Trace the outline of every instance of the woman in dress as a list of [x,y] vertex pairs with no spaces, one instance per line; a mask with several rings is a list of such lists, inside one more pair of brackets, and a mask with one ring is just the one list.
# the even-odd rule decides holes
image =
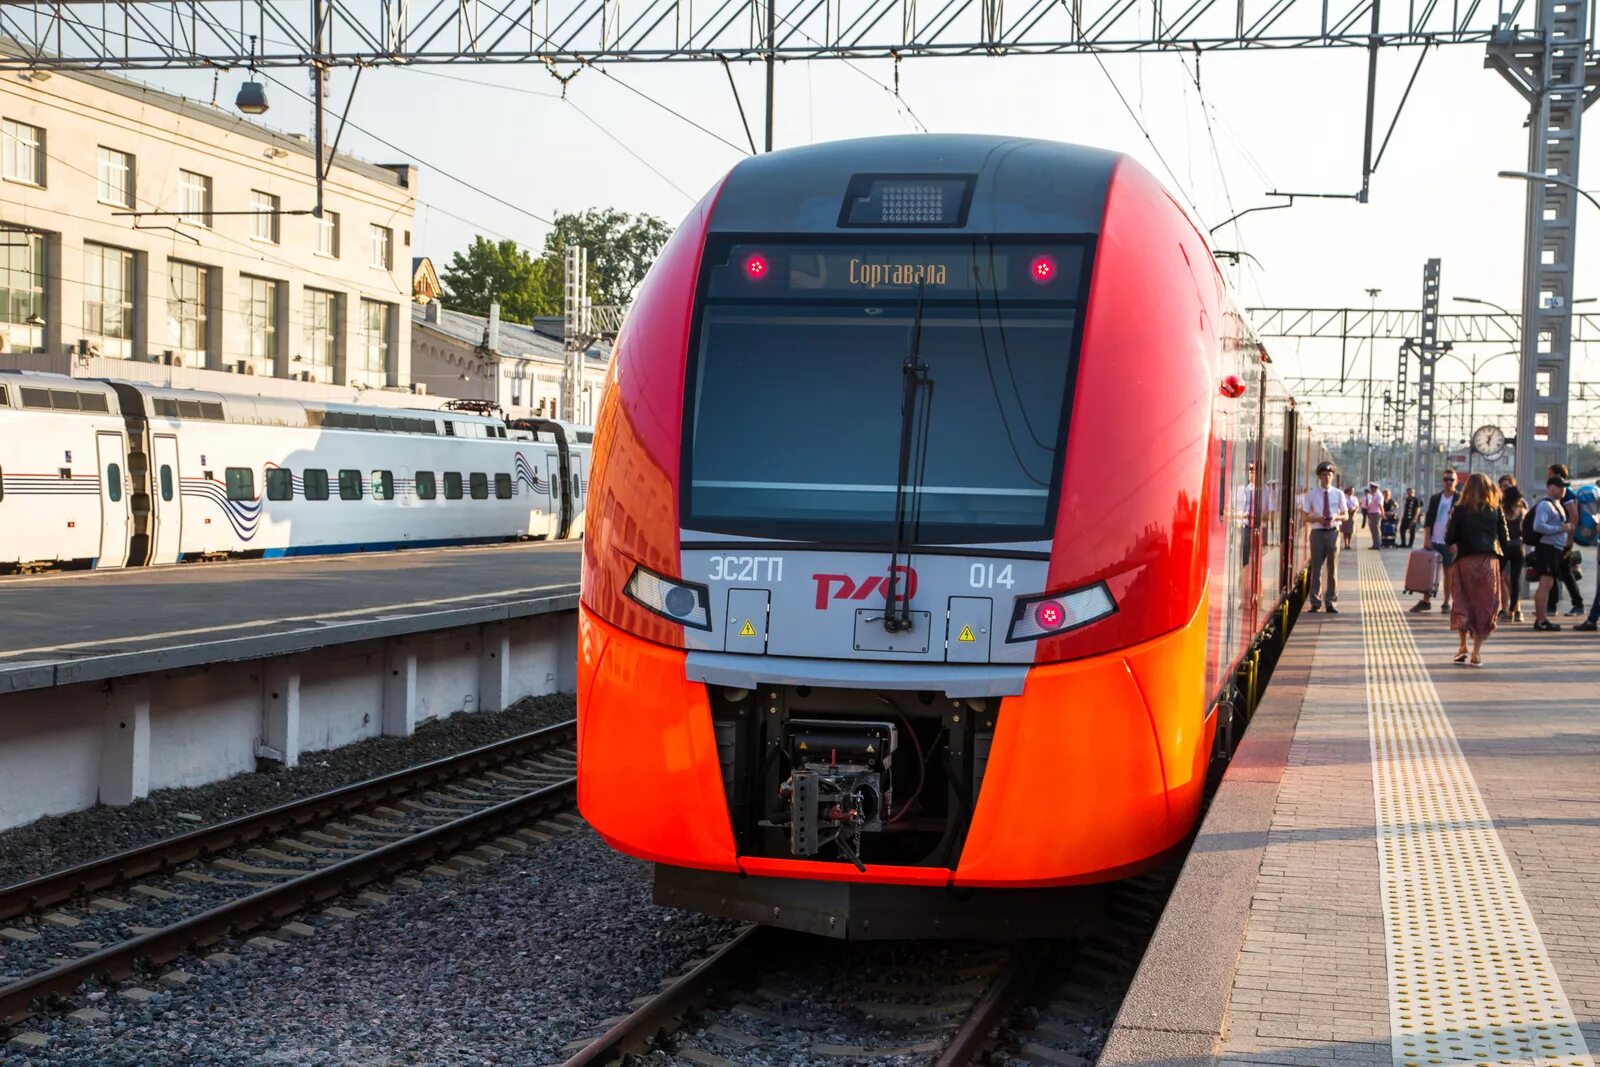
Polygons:
[[[1450,619],[1451,629],[1458,632],[1460,645],[1453,662],[1482,666],[1481,651],[1484,640],[1496,630],[1501,604],[1502,584],[1501,561],[1508,553],[1509,531],[1498,488],[1480,471],[1469,478],[1460,500],[1450,513],[1445,534],[1445,544],[1454,547],[1453,581],[1455,593]],[[1470,658],[1468,648],[1469,636],[1471,640]]]
[[1354,487],[1350,486],[1345,489],[1348,510],[1346,516],[1341,525],[1341,532],[1342,548],[1351,549],[1357,511],[1362,511],[1359,499],[1355,493]]
[[1505,516],[1509,536],[1506,555],[1502,559],[1504,595],[1501,618],[1514,622],[1523,622],[1520,602],[1525,566],[1525,552],[1521,538],[1522,523],[1527,510],[1527,503],[1513,476],[1508,474],[1500,477],[1501,509]]

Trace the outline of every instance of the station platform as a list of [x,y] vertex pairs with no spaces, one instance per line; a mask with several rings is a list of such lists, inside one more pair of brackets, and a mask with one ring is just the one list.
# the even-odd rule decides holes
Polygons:
[[1508,622],[1487,642],[1480,670],[1453,664],[1457,641],[1443,613],[1410,614],[1413,598],[1399,595],[1406,551],[1359,549],[1342,553],[1340,615],[1301,614],[1254,721],[1215,796],[1104,1051],[1099,1067],[1229,1064],[1336,1065],[1531,1064],[1594,1067],[1600,1048],[1600,638],[1570,629],[1548,635]]
[[220,661],[258,658],[327,645],[513,619],[576,607],[581,554],[579,542],[527,542],[514,544],[198,564],[30,576],[0,580],[0,694]]

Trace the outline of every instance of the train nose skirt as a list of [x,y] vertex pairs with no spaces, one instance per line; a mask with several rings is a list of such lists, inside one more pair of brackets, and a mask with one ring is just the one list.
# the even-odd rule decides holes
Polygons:
[[1104,926],[1106,889],[1100,885],[1027,889],[955,889],[943,886],[913,886],[769,877],[656,865],[653,900],[658,904],[841,939],[860,940],[922,938],[1064,937],[1084,935]]
[[1594,1063],[1508,858],[1377,553],[1361,555],[1361,607],[1365,620],[1365,654],[1393,1044],[1395,1067],[1423,1067],[1434,1064],[1529,1064],[1589,1067]]

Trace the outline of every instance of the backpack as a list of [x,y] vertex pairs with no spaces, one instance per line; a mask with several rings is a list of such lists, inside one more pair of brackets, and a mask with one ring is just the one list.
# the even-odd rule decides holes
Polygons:
[[[1573,535],[1573,539],[1576,545],[1584,547],[1594,546],[1597,542],[1597,519],[1595,514],[1587,511],[1581,511],[1577,527]],[[1579,580],[1575,573],[1574,580]]]
[[1531,547],[1539,545],[1542,540],[1542,534],[1535,530],[1533,525],[1535,513],[1542,500],[1535,502],[1533,507],[1528,508],[1521,522],[1521,539],[1524,545]]

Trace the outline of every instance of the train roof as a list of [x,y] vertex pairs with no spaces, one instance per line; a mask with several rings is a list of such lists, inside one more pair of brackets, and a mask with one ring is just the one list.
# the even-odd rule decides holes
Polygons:
[[985,135],[924,134],[861,138],[795,148],[752,157],[733,167],[717,197],[710,224],[711,232],[861,234],[861,230],[842,228],[853,179],[875,177],[902,179],[944,177],[969,179],[970,204],[961,225],[894,225],[893,233],[960,235],[962,231],[1035,235],[1049,233],[1098,234],[1112,173],[1125,156],[1102,149],[1027,138]]

